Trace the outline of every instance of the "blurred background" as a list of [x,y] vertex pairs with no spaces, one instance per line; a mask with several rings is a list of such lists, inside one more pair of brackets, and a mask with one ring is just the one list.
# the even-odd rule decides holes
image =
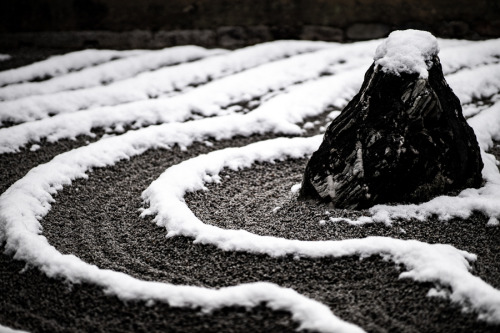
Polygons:
[[235,48],[276,39],[302,39],[346,42],[385,37],[391,30],[412,28],[430,31],[437,36],[449,38],[483,39],[500,37],[500,0],[265,0],[0,0],[0,49],[7,50],[30,48],[74,49],[95,48],[129,49],[134,48],[160,48],[168,46],[194,44],[209,47]]

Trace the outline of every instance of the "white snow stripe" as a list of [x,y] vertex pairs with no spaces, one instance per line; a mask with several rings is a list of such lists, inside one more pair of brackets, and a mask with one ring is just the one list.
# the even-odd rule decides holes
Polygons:
[[[301,84],[308,92],[316,95],[325,93],[335,97],[337,92],[340,103],[332,103],[341,109],[348,96],[352,97],[361,84],[364,70],[371,62],[367,56],[371,51],[371,45],[367,44],[357,48],[351,47],[351,58],[341,65],[335,62],[343,59],[344,51],[343,47],[321,51],[314,54],[305,54],[256,68],[218,80],[186,93],[167,99],[147,100],[113,107],[99,108],[72,114],[64,114],[7,128],[0,129],[0,153],[16,152],[30,141],[36,142],[46,137],[50,143],[65,138],[73,138],[79,135],[91,135],[92,128],[100,127],[107,128],[126,125],[142,126],[177,121],[184,121],[195,114],[206,116],[223,115],[229,112],[224,109],[232,103],[249,100],[270,91],[275,91],[294,83],[316,78],[323,72],[337,73],[330,79],[320,79],[318,84],[309,82]],[[500,90],[500,63],[463,70],[445,77],[463,104],[470,103],[473,99],[487,97]],[[337,86],[344,80],[343,90],[329,90],[329,85]],[[303,94],[306,102],[300,101],[301,105],[317,102]],[[317,91],[306,88],[312,84]]]
[[107,50],[96,50],[89,49],[85,50],[73,52],[62,55],[53,56],[45,60],[41,61],[25,66],[0,72],[0,86],[29,81],[36,79],[42,79],[46,77],[54,77],[78,70],[110,61],[114,59],[119,59],[150,52],[145,50],[129,50],[125,51]]
[[[47,214],[53,201],[52,195],[76,178],[87,177],[85,172],[94,167],[102,167],[114,164],[119,160],[140,154],[149,148],[165,146],[176,143],[186,145],[209,134],[223,134],[221,130],[234,136],[234,131],[257,130],[258,123],[249,129],[241,127],[245,122],[237,123],[214,119],[206,119],[202,121],[180,124],[176,123],[129,132],[119,137],[112,137],[59,155],[50,162],[34,168],[23,178],[18,181],[0,196],[0,241],[5,241],[6,252],[14,254],[14,258],[26,261],[40,268],[49,276],[61,276],[73,282],[85,281],[96,284],[124,299],[160,300],[174,306],[200,306],[208,309],[236,305],[257,305],[256,301],[266,301],[271,308],[284,310],[292,312],[294,320],[301,321],[301,327],[327,332],[362,332],[359,328],[345,323],[333,315],[329,309],[292,291],[269,284],[253,284],[221,289],[217,291],[209,289],[140,281],[122,273],[99,269],[95,266],[87,264],[72,255],[63,255],[50,245],[44,237],[38,234],[40,230],[39,220]],[[208,121],[219,125],[206,127]],[[238,119],[243,120],[245,116],[234,116],[234,120]]]
[[[273,130],[273,116],[262,112],[259,117],[243,116],[238,115],[200,120],[195,122],[167,124],[129,132],[121,136],[105,139],[93,144],[59,155],[49,163],[33,169],[22,179],[17,182],[0,197],[1,231],[2,240],[6,241],[7,250],[15,252],[17,258],[34,263],[50,275],[62,274],[71,280],[85,279],[102,281],[100,285],[107,282],[101,274],[95,280],[92,276],[100,274],[98,269],[92,266],[81,266],[75,257],[67,256],[58,257],[57,251],[49,246],[43,237],[34,235],[28,236],[26,232],[37,233],[40,227],[38,220],[47,213],[53,200],[51,196],[65,184],[69,184],[72,179],[86,177],[85,171],[93,167],[101,167],[114,164],[119,160],[139,154],[148,148],[167,146],[175,143],[186,146],[197,140],[201,140],[209,136],[229,137],[238,134],[248,135],[260,131]],[[474,256],[443,245],[430,245],[418,242],[373,238],[368,241],[356,240],[338,242],[327,242],[326,247],[310,242],[289,241],[263,237],[257,240],[263,240],[263,250],[278,255],[294,251],[306,255],[351,255],[383,253],[389,253],[396,262],[403,263],[409,267],[413,278],[439,282],[462,290],[458,297],[469,297],[471,293],[486,293],[490,297],[478,299],[468,298],[482,312],[484,320],[493,321],[498,319],[495,300],[490,295],[498,295],[496,291],[486,284],[475,280],[473,276],[464,275],[467,270],[466,260],[473,260]],[[281,142],[279,154],[283,157],[284,152],[295,157],[312,152],[321,140],[319,136],[311,139],[295,139],[303,143],[301,148],[283,139],[274,142]],[[225,249],[241,248],[252,243],[238,244],[239,234],[247,237],[249,232],[232,230],[223,232],[231,237],[223,237]],[[181,230],[186,233],[194,227],[213,228],[199,222],[186,224],[183,216],[182,220],[170,219],[168,228],[171,233]],[[408,257],[417,258],[417,264],[405,257],[401,258],[397,256],[404,244],[411,244]],[[422,277],[423,272],[428,270],[424,263],[429,263],[432,270],[436,266],[445,267],[434,275]],[[257,147],[254,150],[260,159],[268,158],[272,150]],[[155,207],[154,200],[162,203],[159,209],[164,210],[166,196],[157,197],[153,200],[149,198]],[[248,159],[237,160],[233,166],[247,165]],[[183,195],[181,190],[168,191],[167,195]],[[190,186],[187,177],[183,176],[183,186]],[[440,259],[451,264],[451,268],[441,264]],[[209,241],[209,238],[198,237],[198,241]],[[211,168],[208,173],[212,175],[218,170]],[[48,255],[40,262],[40,253]],[[197,187],[190,187],[191,191]]]
[[471,103],[475,100],[481,100],[492,96],[500,92],[500,63],[477,67],[472,69],[464,69],[451,75],[446,76],[446,79],[449,85],[460,100],[462,105]]
[[[163,122],[183,121],[193,116],[193,112],[207,116],[221,115],[227,113],[224,108],[231,103],[246,101],[261,96],[265,92],[277,90],[291,84],[316,78],[323,72],[338,73],[351,68],[366,68],[371,61],[367,58],[371,56],[377,42],[372,41],[341,46],[309,54],[301,55],[262,66],[215,81],[184,94],[167,99],[147,100],[113,107],[97,108],[70,115],[61,115],[0,130],[0,153],[15,152],[30,141],[37,141],[46,137],[52,142],[65,138],[71,138],[81,134],[91,134],[91,129],[97,127],[119,127],[132,124],[137,127]],[[468,70],[466,69],[446,77],[461,100],[466,102],[479,95],[486,96],[499,86],[498,65],[489,65]],[[346,85],[346,90],[357,89],[357,86]],[[335,63],[342,60],[347,61],[342,67]],[[447,48],[442,51],[446,57]],[[464,43],[458,43],[459,47]],[[479,44],[473,44],[475,48]]]
[[[340,47],[298,56],[265,65],[212,82],[183,94],[166,99],[146,100],[113,107],[100,108],[69,114],[62,114],[49,118],[0,129],[0,153],[15,152],[29,142],[46,138],[51,142],[64,138],[72,138],[82,134],[90,135],[92,128],[129,125],[140,126],[186,120],[195,114],[205,116],[223,115],[229,113],[225,108],[233,103],[249,101],[272,91],[277,91],[295,83],[318,78],[324,72],[336,73],[333,77],[319,79],[318,83],[310,82],[301,84],[293,88],[294,92],[304,98],[304,101],[292,98],[301,105],[314,104],[326,98],[338,104],[353,96],[362,82],[363,72],[353,68],[370,66],[373,43],[361,43],[356,47],[349,46],[350,58],[345,60],[346,48]],[[279,104],[274,103],[274,108],[280,108]],[[283,100],[287,108],[290,103]],[[310,98],[310,93],[317,98]],[[262,106],[270,102],[268,99]],[[307,93],[301,93],[302,89]]]
[[496,103],[482,111],[481,113],[473,117],[468,120],[469,125],[473,128],[481,148],[486,151],[493,147],[493,140],[500,141],[500,101],[497,101]]
[[[301,100],[315,99],[316,95],[305,96],[297,93],[307,91],[297,88],[275,98],[247,115],[234,115],[184,123],[172,123],[129,132],[121,136],[105,139],[93,144],[59,155],[50,162],[33,169],[0,196],[0,241],[6,241],[6,249],[17,258],[33,264],[50,276],[63,276],[72,281],[87,281],[101,286],[123,298],[145,299],[159,299],[177,306],[202,306],[206,308],[240,304],[251,304],[252,300],[265,298],[269,306],[293,312],[294,319],[301,321],[303,327],[324,328],[328,331],[335,325],[345,326],[327,308],[314,301],[306,306],[307,300],[276,286],[275,290],[262,284],[231,287],[217,291],[201,288],[138,281],[122,273],[101,270],[71,255],[63,255],[50,245],[44,237],[39,235],[40,227],[38,220],[47,214],[53,201],[52,195],[74,179],[84,177],[90,168],[111,165],[122,159],[137,155],[150,148],[165,147],[177,143],[182,147],[209,137],[228,138],[238,134],[243,135],[267,132],[300,133],[300,128],[294,124],[305,116],[321,112],[325,103],[330,103],[332,97],[322,99],[316,103],[301,105]],[[171,235],[179,232],[196,235],[199,242],[212,242],[224,248],[253,252],[257,240],[266,254],[277,255],[288,253],[311,256],[335,256],[380,254],[390,257],[394,262],[404,264],[408,270],[400,275],[420,281],[434,281],[452,288],[452,301],[459,302],[465,300],[481,313],[481,318],[493,323],[500,323],[500,292],[469,273],[468,261],[475,260],[475,256],[446,245],[434,245],[418,242],[375,237],[343,241],[305,242],[253,235],[244,231],[215,229],[182,214],[192,214],[182,201],[182,196],[189,184],[177,184],[174,179],[174,193],[173,203],[178,209],[157,217],[158,222],[166,224]],[[223,159],[222,164],[234,167],[251,165],[252,159],[262,160],[288,156],[295,157],[302,156],[319,144],[321,137],[269,141],[243,148],[216,152]],[[476,132],[494,126],[478,139],[483,148],[498,135],[498,109],[489,108],[470,120]],[[191,170],[198,174],[187,177],[194,185],[187,190],[203,186],[203,178],[217,180],[215,174],[221,167],[219,158],[216,165],[196,166]],[[156,188],[152,202],[149,212],[159,209],[164,210],[169,203],[168,196],[163,197],[163,188]],[[281,98],[288,98],[288,103],[297,102],[288,108]],[[183,217],[178,222],[170,215]],[[492,171],[492,164],[484,162],[487,167]],[[336,94],[343,89],[335,86]],[[495,181],[492,177],[485,188]],[[234,158],[227,163],[228,154]],[[267,288],[269,295],[261,292]]]
[[221,55],[186,64],[164,68],[151,72],[143,73],[134,78],[119,81],[109,85],[39,96],[27,97],[11,101],[0,102],[0,124],[5,121],[22,122],[45,118],[52,114],[67,113],[102,106],[107,106],[154,98],[174,93],[179,90],[183,90],[192,85],[204,84],[211,80],[237,73],[270,62],[303,53],[311,52],[338,45],[333,43],[301,41],[279,41],[256,45]]
[[463,69],[476,67],[480,65],[484,65],[496,63],[500,62],[500,39],[493,39],[489,40],[462,44],[459,43],[454,45],[452,43],[451,47],[444,49],[444,45],[439,55],[444,73],[453,73]]
[[460,304],[469,304],[480,313],[480,318],[493,323],[500,323],[500,291],[471,274],[468,262],[477,259],[474,255],[457,249],[449,245],[436,244],[432,245],[412,240],[402,240],[384,237],[370,237],[363,239],[353,239],[338,241],[302,241],[256,235],[244,230],[227,230],[205,224],[196,217],[185,203],[183,198],[186,192],[205,189],[204,181],[221,181],[217,174],[224,168],[238,169],[250,167],[254,162],[272,161],[282,159],[303,157],[315,151],[321,142],[322,135],[310,138],[278,139],[263,141],[240,148],[229,148],[196,157],[169,168],[143,192],[142,198],[151,206],[142,213],[146,215],[156,215],[155,220],[157,225],[166,227],[169,236],[181,235],[195,238],[195,242],[214,245],[226,251],[242,251],[279,256],[290,254],[307,257],[344,256],[358,255],[363,257],[380,254],[398,264],[404,264],[407,270],[399,276],[421,282],[431,282],[452,288],[451,300]]
[[151,71],[163,67],[200,59],[213,55],[223,54],[228,51],[219,49],[209,50],[196,46],[179,46],[145,53],[114,61],[102,64],[65,75],[53,78],[42,82],[32,82],[6,86],[0,89],[0,100],[10,100],[26,96],[30,96],[54,93],[62,91],[73,90],[101,85],[107,85],[117,81],[132,77],[142,72]]

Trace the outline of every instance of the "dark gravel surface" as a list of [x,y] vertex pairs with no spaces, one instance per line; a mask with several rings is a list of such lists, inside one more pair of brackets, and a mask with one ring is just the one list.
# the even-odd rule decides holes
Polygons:
[[56,156],[67,151],[86,145],[97,140],[100,136],[96,135],[96,137],[81,136],[76,139],[78,140],[61,140],[56,143],[50,143],[44,142],[39,144],[42,148],[35,151],[31,151],[28,149],[32,146],[29,143],[26,148],[22,148],[19,153],[9,153],[0,155],[0,169],[2,173],[2,177],[0,179],[0,193],[2,193],[16,181],[24,176],[30,170],[38,165],[49,161]]
[[[111,167],[95,169],[87,180],[78,180],[58,193],[52,209],[43,221],[44,233],[50,243],[64,253],[71,253],[102,268],[118,270],[142,279],[210,287],[231,286],[246,282],[269,281],[298,291],[329,306],[338,317],[359,325],[370,332],[498,332],[500,328],[477,322],[475,313],[466,313],[445,299],[425,297],[432,285],[397,278],[403,269],[376,256],[361,260],[357,257],[311,259],[287,257],[273,258],[262,255],[222,251],[212,246],[193,244],[191,239],[183,237],[165,238],[166,230],[158,227],[148,218],[140,219],[138,209],[142,207],[141,192],[168,167],[203,153],[232,146],[241,146],[273,136],[256,136],[217,142],[211,147],[197,143],[184,152],[175,147],[170,150],[152,150]],[[272,164],[264,163],[240,172],[224,171],[222,184],[209,184],[210,192],[189,193],[186,198],[192,210],[204,221],[227,228],[243,228],[258,234],[310,240],[341,239],[379,235],[405,239],[416,239],[431,243],[447,243],[479,255],[472,272],[496,287],[500,288],[500,228],[487,227],[485,218],[478,214],[467,220],[455,220],[444,223],[432,219],[425,222],[397,222],[390,227],[380,224],[353,226],[343,223],[318,223],[330,216],[355,216],[356,212],[334,210],[325,205],[298,203],[290,193],[290,186],[299,182],[306,160],[290,160]],[[225,308],[209,314],[202,314],[196,309],[176,309],[160,303],[148,307],[142,302],[123,302],[88,284],[73,285],[48,277],[3,253],[0,257],[0,324],[35,332],[289,332],[295,330],[297,326],[288,313],[268,310],[264,305],[253,309]],[[81,137],[76,140],[43,145],[41,150],[34,152],[26,150],[18,154],[1,155],[1,192],[33,167],[64,151],[87,144],[89,138]],[[494,151],[500,159],[500,148]]]
[[[144,219],[139,218],[140,193],[169,166],[196,155],[224,147],[244,145],[265,137],[252,137],[214,143],[213,147],[197,144],[184,153],[179,149],[150,151],[140,156],[105,169],[96,169],[88,180],[77,181],[58,194],[52,210],[43,221],[44,233],[50,242],[64,253],[72,253],[103,268],[115,269],[143,279],[212,287],[220,287],[255,281],[269,281],[294,289],[331,307],[335,314],[372,332],[397,331],[414,332],[421,331],[446,332],[495,332],[499,327],[490,327],[477,321],[474,313],[465,314],[445,300],[425,296],[431,285],[398,279],[399,270],[391,263],[374,256],[361,261],[356,257],[295,260],[291,257],[273,258],[261,255],[220,251],[213,247],[196,244],[184,237],[165,238],[165,230]],[[224,309],[212,315],[201,315],[192,310],[171,309],[165,305],[158,304],[150,308],[141,303],[129,302],[125,304],[113,297],[105,296],[92,285],[71,286],[45,277],[35,269],[19,274],[24,265],[3,255],[2,260],[2,293],[4,301],[0,323],[33,331],[73,331],[76,327],[90,331],[138,331],[166,329],[194,332],[209,331],[292,331],[295,327],[288,314],[273,312],[262,307],[248,311],[241,309]],[[226,173],[231,177],[210,191],[191,194],[187,198],[197,214],[206,214],[208,220],[218,211],[218,219],[228,227],[239,227],[244,224],[246,229],[259,233],[306,239],[338,239],[378,234],[409,238],[414,234],[426,241],[451,241],[466,233],[464,249],[483,248],[498,253],[498,244],[494,242],[496,227],[483,232],[485,222],[480,219],[445,225],[430,222],[420,226],[404,225],[407,234],[398,233],[399,225],[389,228],[382,225],[352,227],[344,223],[319,226],[317,220],[327,207],[315,206],[306,213],[303,205],[298,205],[299,214],[313,214],[309,224],[285,214],[294,214],[288,192],[290,186],[299,180],[304,159],[268,165],[264,164],[240,173]],[[230,214],[226,211],[237,199],[234,194],[235,189],[244,197],[255,196],[257,201],[239,200],[241,206]],[[498,284],[498,268],[493,267],[491,273],[484,267],[477,270]],[[268,214],[277,201],[283,207],[275,214]],[[243,222],[254,220],[260,213],[262,217],[260,225]],[[282,175],[285,179],[279,187],[272,179]],[[277,226],[286,224],[286,228],[272,228],[273,218]],[[479,229],[472,236],[470,229]]]
[[14,49],[0,49],[0,54],[7,54],[12,57],[8,60],[0,61],[0,71],[11,69],[27,65],[37,61],[45,60],[47,58],[51,56],[62,54],[77,50],[68,49],[50,48],[44,48],[30,47],[27,46]]
[[[487,226],[488,218],[479,213],[466,220],[456,219],[445,222],[432,218],[424,222],[416,220],[404,221],[395,221],[390,227],[377,223],[360,226],[351,225],[345,222],[329,222],[329,217],[347,217],[354,218],[363,211],[354,211],[333,209],[327,204],[298,201],[290,190],[291,186],[300,182],[307,160],[302,160],[289,160],[275,164],[265,163],[256,165],[250,169],[238,171],[227,170],[221,173],[222,184],[208,184],[208,192],[201,191],[187,194],[186,199],[191,209],[202,221],[228,229],[243,229],[257,234],[304,240],[334,240],[380,236],[402,239],[413,239],[429,243],[451,244],[457,248],[477,254],[479,259],[475,262],[474,273],[495,287],[500,289],[500,228]],[[251,202],[245,199],[251,197]]]

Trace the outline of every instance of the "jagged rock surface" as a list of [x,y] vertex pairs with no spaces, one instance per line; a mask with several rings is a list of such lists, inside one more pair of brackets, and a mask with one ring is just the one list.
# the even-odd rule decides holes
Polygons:
[[367,71],[361,90],[329,126],[319,149],[313,154],[306,167],[299,198],[306,199],[314,198],[332,202],[335,207],[359,209],[382,203],[415,203],[425,201],[439,195],[470,187],[479,187],[482,182],[481,172],[483,165],[476,137],[464,118],[459,100],[445,81],[438,56],[434,55],[431,60],[428,78],[423,78],[416,73],[404,73],[396,74],[385,71],[375,62]]

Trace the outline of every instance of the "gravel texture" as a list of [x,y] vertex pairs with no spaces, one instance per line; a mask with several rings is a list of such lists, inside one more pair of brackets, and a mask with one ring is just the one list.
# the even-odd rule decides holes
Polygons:
[[11,56],[11,58],[4,61],[0,61],[0,70],[6,70],[28,65],[34,62],[44,60],[51,56],[67,53],[73,51],[77,51],[77,49],[72,49],[46,48],[41,48],[29,46],[22,46],[15,49],[0,49],[0,54],[7,54]]
[[[212,246],[196,244],[184,237],[165,238],[165,230],[139,217],[140,193],[167,167],[190,157],[228,146],[241,146],[265,137],[254,137],[218,142],[212,147],[198,144],[184,152],[179,149],[149,151],[140,156],[108,168],[94,170],[89,179],[77,181],[59,193],[51,211],[43,221],[44,233],[50,242],[64,253],[72,253],[103,268],[115,269],[143,279],[212,287],[221,287],[256,281],[269,281],[291,288],[327,304],[341,318],[356,323],[371,332],[397,331],[416,332],[421,330],[437,332],[495,332],[499,327],[489,327],[477,321],[474,313],[465,314],[445,300],[425,296],[431,285],[397,279],[400,269],[378,257],[361,260],[357,257],[312,259],[275,258],[259,255],[221,251]],[[220,185],[211,186],[211,191],[190,194],[187,198],[192,209],[211,224],[216,213],[219,226],[242,227],[256,233],[303,239],[339,239],[377,234],[405,238],[416,238],[431,242],[448,242],[479,254],[477,273],[498,287],[498,267],[480,264],[483,259],[491,262],[498,253],[498,228],[484,228],[485,220],[480,218],[446,224],[429,221],[421,225],[411,224],[389,227],[377,224],[355,228],[344,223],[319,225],[317,221],[327,208],[321,205],[293,204],[293,198],[289,194],[289,187],[300,180],[300,170],[304,168],[305,159],[271,164],[262,164],[239,173],[225,172],[230,177]],[[293,331],[296,327],[287,313],[276,313],[262,307],[248,311],[241,309],[224,309],[211,315],[200,315],[197,311],[171,308],[160,304],[150,307],[134,302],[123,303],[88,285],[69,286],[62,282],[46,278],[34,268],[18,275],[24,264],[10,260],[4,255],[2,259],[2,293],[5,303],[0,321],[4,324],[33,331],[72,331],[76,327],[90,331],[116,331],[177,330],[194,332],[209,331]],[[277,203],[283,206],[275,215],[271,211]],[[406,234],[399,233],[399,227],[405,228]],[[261,216],[260,223],[256,223],[256,216]],[[251,202],[242,198],[255,197]],[[239,201],[234,191],[240,192]]]
[[[254,136],[216,142],[211,147],[198,143],[183,151],[176,147],[169,150],[152,150],[111,167],[95,169],[87,180],[77,180],[57,194],[52,209],[42,222],[47,240],[63,253],[71,253],[102,268],[114,269],[142,279],[209,287],[222,287],[257,281],[268,281],[290,288],[328,305],[337,316],[360,326],[370,332],[498,332],[500,328],[487,325],[476,320],[477,314],[467,312],[443,299],[425,297],[432,284],[397,278],[403,269],[375,255],[361,260],[357,257],[327,258],[318,259],[285,257],[273,258],[263,255],[222,251],[210,245],[193,244],[191,239],[183,237],[165,238],[166,230],[155,225],[150,218],[140,218],[138,209],[142,207],[141,192],[168,167],[198,155],[227,147],[242,146],[274,136]],[[262,163],[240,172],[224,171],[222,184],[209,184],[210,191],[190,193],[186,197],[189,206],[203,221],[226,228],[242,228],[257,234],[307,240],[342,239],[378,235],[406,239],[416,239],[431,243],[447,243],[479,255],[472,272],[497,288],[500,288],[500,228],[487,227],[484,216],[476,215],[466,220],[453,220],[446,223],[431,219],[425,222],[399,221],[390,226],[379,224],[352,226],[345,223],[318,223],[330,216],[355,217],[359,212],[330,209],[327,205],[296,201],[289,188],[300,181],[306,159],[281,161],[274,164]],[[71,285],[64,281],[49,278],[37,270],[2,253],[0,257],[0,323],[10,327],[36,332],[270,332],[290,332],[298,328],[288,313],[268,310],[264,305],[253,309],[225,308],[209,314],[201,314],[198,309],[178,309],[159,303],[147,307],[143,302],[124,302],[89,284]],[[81,137],[74,141],[65,140],[54,144],[45,144],[40,151],[1,155],[1,192],[31,168],[66,150],[87,144],[89,138]],[[500,147],[491,150],[500,159]]]

